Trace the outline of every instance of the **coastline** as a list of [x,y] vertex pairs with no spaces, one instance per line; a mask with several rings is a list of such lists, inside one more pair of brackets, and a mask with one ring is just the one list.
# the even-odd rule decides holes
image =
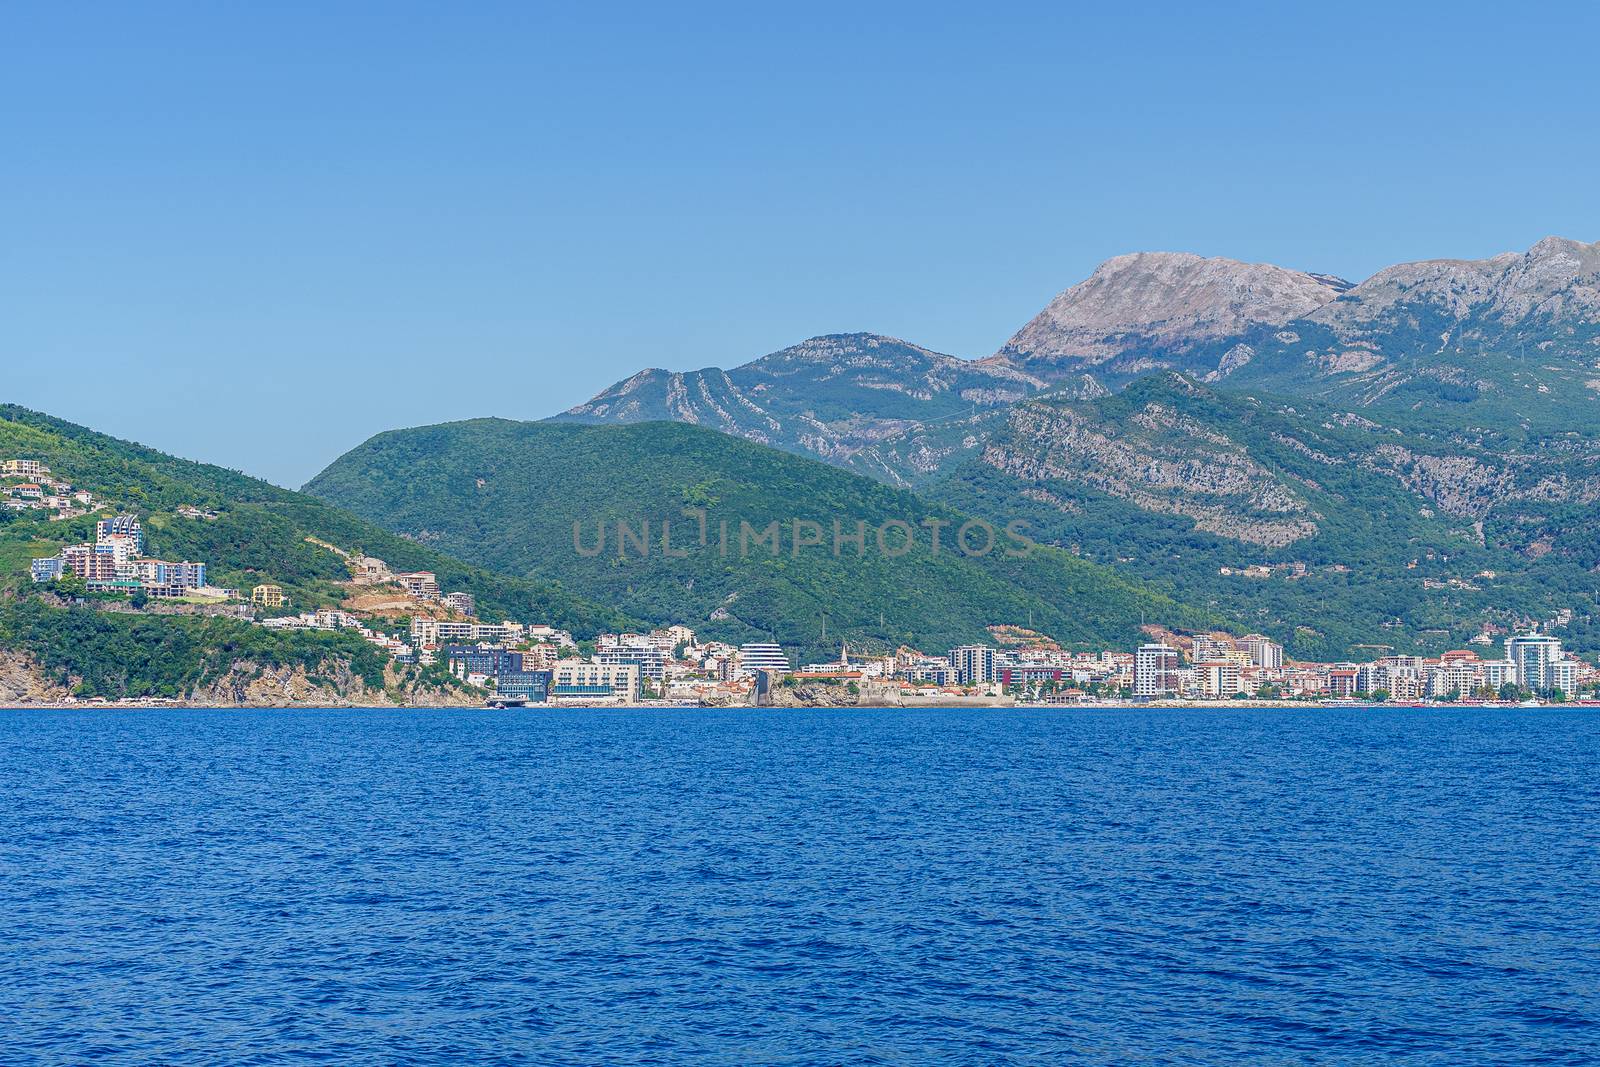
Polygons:
[[278,702],[222,703],[138,698],[114,701],[100,699],[0,704],[0,711],[265,710],[478,711],[506,713],[531,710],[616,711],[716,711],[739,710],[778,712],[813,710],[858,710],[862,711],[931,710],[1100,711],[1127,710],[1377,711],[1384,710],[1437,711],[1466,710],[1600,710],[1600,700],[1531,704],[1503,701],[1411,702],[1290,701],[1201,701],[1197,700],[1046,702],[1030,703],[995,700],[921,704],[759,705],[747,704],[696,705],[670,701],[620,703],[546,703],[498,708],[476,703],[440,704],[397,704],[390,702]]

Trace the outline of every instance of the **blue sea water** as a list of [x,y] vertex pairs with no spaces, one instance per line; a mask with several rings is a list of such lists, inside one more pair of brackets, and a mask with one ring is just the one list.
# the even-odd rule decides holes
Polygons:
[[1597,1063],[1600,1046],[1600,716],[1583,712],[1344,710],[765,711],[0,711],[0,1062],[19,1063],[366,1064]]

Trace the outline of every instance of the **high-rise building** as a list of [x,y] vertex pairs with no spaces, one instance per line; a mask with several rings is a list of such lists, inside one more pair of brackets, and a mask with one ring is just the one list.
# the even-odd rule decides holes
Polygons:
[[1515,684],[1516,673],[1514,664],[1508,660],[1483,661],[1481,668],[1483,684],[1497,692],[1507,684]]
[[741,670],[748,674],[753,674],[756,670],[765,671],[771,674],[788,674],[793,668],[777,643],[759,642],[741,645],[739,652],[739,662]]
[[136,516],[129,514],[120,514],[111,518],[100,520],[96,526],[96,542],[102,544],[113,543],[113,539],[126,538],[129,545],[129,554],[136,557],[143,553],[144,537],[141,524]]
[[948,654],[949,663],[956,671],[958,684],[969,685],[983,684],[995,681],[998,677],[995,650],[991,647],[980,645],[970,645],[953,648]]
[[1268,670],[1277,670],[1282,668],[1284,651],[1282,645],[1262,635],[1250,635],[1243,640],[1254,665]]
[[1550,690],[1569,698],[1576,694],[1579,669],[1578,660],[1563,658],[1553,662],[1549,668]]
[[1134,695],[1149,698],[1176,696],[1179,689],[1179,651],[1168,644],[1158,642],[1140,645],[1136,653],[1134,667]]
[[1195,665],[1195,675],[1198,688],[1203,695],[1220,698],[1231,698],[1240,693],[1245,692],[1239,664],[1229,661],[1212,661]]
[[1517,684],[1536,693],[1547,692],[1555,688],[1553,664],[1561,658],[1561,642],[1553,637],[1532,634],[1509,637],[1505,641],[1506,657],[1511,663]]

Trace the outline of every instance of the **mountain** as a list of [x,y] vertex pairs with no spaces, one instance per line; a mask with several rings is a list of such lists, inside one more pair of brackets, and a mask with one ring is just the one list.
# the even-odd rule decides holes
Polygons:
[[[1569,642],[1600,644],[1587,635],[1600,527],[1600,246],[1552,236],[1525,251],[1476,260],[1432,260],[1393,266],[1356,285],[1331,276],[1178,253],[1144,253],[1114,258],[1059,296],[993,356],[955,370],[1017,374],[1018,390],[975,393],[989,403],[954,403],[961,390],[934,393],[919,386],[924,360],[894,390],[898,361],[876,364],[870,385],[833,394],[838,377],[773,374],[764,385],[810,411],[825,408],[832,427],[872,427],[840,448],[809,438],[809,451],[838,465],[987,517],[1027,515],[1051,541],[1166,589],[1180,600],[1254,618],[1306,655],[1342,655],[1350,643],[1379,642],[1424,649],[1465,638],[1481,625],[1548,621],[1574,610],[1562,633]],[[1233,578],[1252,562],[1282,564],[1295,578],[1266,586]],[[930,395],[913,415],[900,406],[912,392]],[[657,406],[650,415],[685,419],[686,411]],[[790,429],[787,448],[808,449]]]
[[712,368],[690,372],[646,369],[555,418],[558,422],[623,423],[669,420],[698,425],[796,453],[810,454],[845,466],[884,437],[916,432],[1016,401],[1041,387],[1042,380],[1006,365],[985,366],[881,335],[858,333],[819,336],[730,370]]
[[1184,366],[1181,357],[1210,342],[1239,335],[1264,325],[1277,325],[1306,316],[1350,289],[1351,283],[1332,276],[1306,273],[1276,266],[1172,252],[1147,252],[1115,257],[1101,264],[1088,279],[1063,291],[983,365],[1014,368],[1053,380],[1094,367],[1103,375],[1127,376],[1164,366]]
[[[416,540],[476,559],[506,574],[552,579],[653,623],[681,622],[731,642],[773,637],[805,657],[836,656],[838,639],[885,650],[904,643],[933,651],[988,637],[991,625],[1021,626],[1048,634],[1066,644],[1126,643],[1136,638],[1141,617],[1196,625],[1211,617],[1054,548],[1023,553],[1025,545],[1000,534],[989,553],[981,526],[968,530],[971,555],[954,548],[966,515],[824,463],[692,426],[662,422],[603,427],[484,419],[382,433],[333,462],[305,490]],[[749,535],[775,528],[781,540],[771,548]],[[867,530],[864,548],[835,538]],[[941,550],[932,549],[932,524],[943,523]],[[915,546],[900,554],[910,530]]]
[[140,516],[150,557],[206,562],[210,584],[243,589],[267,582],[284,587],[297,610],[344,605],[357,594],[344,553],[380,556],[397,571],[433,570],[445,590],[471,592],[483,617],[546,620],[584,637],[629,623],[627,616],[575,596],[556,584],[506,578],[397,536],[313,497],[279,488],[227,469],[177,458],[17,406],[0,404],[0,458],[42,460],[54,477],[91,493],[103,510],[52,521],[41,512],[0,509],[0,648],[10,657],[23,652],[54,679],[53,690],[91,696],[191,696],[203,692],[216,701],[242,698],[272,668],[298,672],[298,682],[344,678],[334,689],[311,687],[321,698],[383,695],[387,657],[367,643],[342,634],[277,633],[240,621],[230,610],[153,603],[141,613],[118,601],[67,608],[29,580],[29,560],[94,537],[94,521],[112,510]]
[[1343,298],[1305,317],[1335,327],[1347,340],[1366,339],[1380,340],[1416,307],[1431,305],[1457,321],[1502,330],[1523,326],[1548,325],[1566,328],[1580,322],[1600,322],[1600,242],[1589,244],[1553,236],[1542,239],[1524,253],[1505,253],[1483,260],[1430,260],[1403,264],[1384,269],[1348,292]]
[[1306,658],[1341,659],[1356,644],[1377,642],[1420,651],[1457,647],[1490,621],[1508,626],[1557,619],[1566,608],[1578,613],[1565,635],[1580,647],[1597,642],[1587,617],[1600,614],[1595,500],[1600,499],[1600,462],[1592,450],[1573,443],[1557,458],[1411,429],[1302,399],[1220,391],[1179,373],[1166,372],[1145,377],[1115,395],[1088,400],[1046,394],[1018,403],[981,446],[924,491],[973,514],[1027,518],[1036,537],[1154,582],[1184,602],[1204,604],[1281,638],[1292,653]]
[[1503,433],[1584,431],[1592,424],[1600,395],[1600,246],[1551,236],[1523,253],[1506,253],[1482,260],[1437,260],[1391,266],[1304,317],[1235,338],[1209,351],[1213,379],[1244,388],[1265,384],[1274,389],[1424,419],[1442,429],[1480,426]]
[[1441,432],[1475,428],[1516,435],[1558,433],[1588,425],[1600,396],[1600,245],[1550,236],[1526,251],[1477,260],[1432,260],[1393,266],[1356,285],[1334,276],[1184,253],[1148,252],[1115,257],[1062,293],[989,358],[968,362],[874,334],[822,336],[729,371],[644,371],[556,418],[595,423],[667,419],[692,423],[820,458],[897,485],[918,486],[969,456],[1006,409],[1050,384],[1086,400],[1154,371],[1179,370],[1213,384],[1304,396],[1418,421]]

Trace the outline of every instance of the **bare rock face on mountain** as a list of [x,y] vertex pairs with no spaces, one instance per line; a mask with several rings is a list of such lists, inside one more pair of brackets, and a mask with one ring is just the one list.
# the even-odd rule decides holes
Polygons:
[[1089,366],[1101,366],[1118,373],[1131,374],[1161,366],[1182,365],[1181,355],[1202,344],[1242,334],[1262,325],[1278,325],[1309,314],[1350,288],[1350,283],[1331,276],[1310,274],[1267,264],[1254,264],[1182,253],[1152,252],[1118,256],[1100,265],[1091,277],[1060,294],[989,360],[1055,379]]
[[1245,446],[1183,408],[1189,398],[1202,390],[1188,378],[1170,375],[1149,380],[1131,409],[1114,418],[1098,405],[1054,396],[1023,402],[1012,409],[1006,424],[984,447],[980,461],[1014,480],[1030,499],[1055,504],[1052,486],[1077,485],[1126,501],[1144,511],[1188,517],[1200,531],[1265,547],[1282,547],[1317,534],[1319,516],[1307,503],[1299,487],[1256,460]]
[[1505,253],[1481,260],[1431,260],[1400,264],[1383,270],[1351,290],[1347,298],[1306,316],[1312,321],[1347,329],[1379,322],[1406,305],[1425,305],[1457,319],[1480,317],[1506,326],[1539,317],[1600,321],[1600,242],[1589,244],[1558,237],[1546,237],[1524,253]]
[[1263,328],[1237,346],[1252,350],[1246,362],[1220,360],[1214,376],[1238,387],[1311,395],[1353,406],[1411,410],[1420,405],[1444,410],[1449,421],[1500,431],[1564,432],[1592,423],[1598,389],[1590,386],[1600,354],[1600,245],[1549,236],[1523,253],[1506,253],[1479,260],[1427,260],[1388,267],[1328,304],[1278,329]]
[[1013,403],[1042,387],[1042,379],[1006,365],[986,365],[940,353],[901,340],[874,334],[857,333],[819,336],[727,371],[717,368],[686,372],[646,369],[557,417],[561,421],[598,422],[681,421],[842,464],[877,441]]

